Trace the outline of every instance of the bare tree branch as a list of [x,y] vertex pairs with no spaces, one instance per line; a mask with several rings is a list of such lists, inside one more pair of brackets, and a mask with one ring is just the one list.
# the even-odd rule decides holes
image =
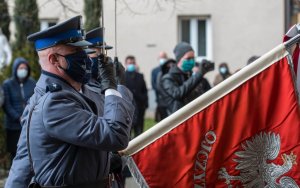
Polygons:
[[[143,6],[142,10],[144,11],[139,11],[139,12],[135,10],[132,7],[128,2],[130,0],[120,0],[124,5],[125,6],[124,9],[125,9],[134,15],[141,15],[150,14],[163,11],[167,8],[171,6],[172,8],[172,14],[173,14],[185,3],[190,0],[154,0],[156,1],[150,0],[144,0],[142,3],[144,2],[145,8]],[[134,4],[136,7],[138,2],[141,4],[141,0],[136,0],[136,3],[131,3]],[[151,10],[152,11],[148,11],[147,11],[146,7],[149,10],[149,6]],[[150,5],[151,6],[153,7],[151,9]],[[122,11],[124,11],[123,9]]]
[[66,3],[62,1],[64,0],[58,0],[59,3],[62,7],[65,13],[66,12],[68,11],[76,14],[77,14],[81,13],[71,7],[65,4]]

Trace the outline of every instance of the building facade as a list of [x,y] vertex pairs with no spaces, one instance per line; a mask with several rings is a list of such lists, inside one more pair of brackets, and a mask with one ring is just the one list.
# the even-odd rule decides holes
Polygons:
[[[285,1],[278,1],[242,0],[244,1],[230,0],[225,1],[217,0],[192,0],[158,1],[122,0],[117,0],[117,54],[122,62],[127,55],[135,55],[140,68],[140,72],[144,73],[148,88],[151,89],[150,80],[151,69],[158,65],[158,61],[157,56],[160,51],[166,51],[170,57],[174,57],[172,51],[177,42],[182,41],[186,41],[191,43],[195,50],[198,60],[205,58],[214,61],[217,67],[221,62],[227,62],[232,72],[246,65],[248,58],[253,55],[262,55],[280,43],[285,32]],[[83,15],[83,0],[66,0],[62,1],[54,0],[38,0],[39,14],[42,29],[68,18],[79,14]],[[107,43],[115,46],[115,1],[104,1],[104,17],[106,30],[105,34]],[[217,70],[207,75],[211,82]],[[12,14],[13,0],[8,0],[11,13]],[[110,53],[113,57],[115,53],[113,49]],[[10,30],[14,30],[13,23]]]

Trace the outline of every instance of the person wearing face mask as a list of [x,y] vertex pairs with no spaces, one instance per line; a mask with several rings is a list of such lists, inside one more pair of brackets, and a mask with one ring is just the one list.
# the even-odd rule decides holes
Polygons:
[[[84,87],[84,94],[89,97],[96,102],[99,111],[98,115],[103,115],[104,100],[104,96],[102,93],[100,76],[99,71],[100,63],[101,55],[107,54],[107,50],[114,48],[108,45],[104,42],[103,35],[103,27],[99,27],[87,32],[85,40],[86,40],[92,44],[88,47],[94,52],[89,53],[89,57],[90,57],[92,61],[91,72],[91,76],[88,82]],[[110,173],[113,174],[115,180],[112,184],[112,188],[123,187],[125,180],[121,172],[125,165],[120,155],[116,152],[110,152]],[[122,64],[118,61],[112,62],[112,58],[108,57],[109,63],[114,63],[115,71],[116,71],[116,75],[115,79],[118,85],[118,89],[126,90],[127,88],[124,86],[125,82],[125,69]],[[99,97],[94,97],[96,93]],[[103,44],[105,51],[103,53]]]
[[220,64],[219,67],[219,74],[217,74],[215,78],[213,83],[214,85],[215,86],[220,83],[226,79],[231,76],[231,74],[229,70],[228,64],[224,62]]
[[190,44],[185,42],[181,42],[175,46],[174,51],[173,51],[176,58],[176,62],[177,62],[176,66],[171,67],[168,73],[163,76],[161,82],[161,86],[164,91],[167,95],[166,94],[165,100],[167,107],[167,111],[168,115],[170,115],[191,101],[191,100],[195,98],[190,96],[200,96],[195,93],[195,88],[199,83],[203,77],[203,75],[209,70],[205,70],[205,68],[201,68],[198,72],[192,75],[192,70],[195,64],[195,59],[194,61],[195,56],[194,51]]
[[[111,180],[109,175],[110,165],[109,152],[123,150],[129,142],[129,136],[134,108],[131,103],[132,95],[128,90],[119,90],[116,85],[114,67],[106,61],[101,62],[103,66],[99,66],[99,71],[104,98],[103,115],[99,117],[95,98],[86,95],[82,89],[85,82],[87,65],[92,62],[83,49],[92,44],[85,41],[81,26],[81,16],[77,16],[66,21],[29,36],[28,40],[34,42],[40,61],[42,73],[38,81],[34,93],[24,111],[22,118],[22,131],[18,146],[18,152],[13,163],[14,169],[11,169],[5,187],[10,188],[24,188],[31,182],[31,186],[66,188],[88,188],[105,187],[109,185]],[[20,162],[20,158],[27,159],[29,163]],[[27,169],[30,173],[23,172]]]
[[133,123],[134,135],[135,136],[137,136],[143,132],[144,124],[144,120],[145,110],[147,109],[148,105],[148,100],[147,89],[143,74],[137,72],[136,67],[137,67],[136,60],[134,56],[127,56],[125,60],[126,71],[125,74],[125,84],[128,89],[132,92],[135,103],[136,109],[135,114],[135,118]]
[[165,99],[169,97],[167,93],[164,90],[161,85],[161,81],[163,76],[169,72],[170,68],[176,65],[176,61],[173,59],[169,59],[161,66],[161,70],[158,75],[157,78],[156,85],[157,83],[156,89],[157,87],[157,109],[158,113],[156,115],[156,121],[158,122],[167,117],[168,115],[167,110],[168,104],[167,104]]
[[[99,71],[100,61],[101,57],[105,54],[107,54],[107,51],[112,49],[113,47],[108,45],[104,42],[103,41],[103,29],[102,27],[98,27],[86,33],[86,40],[91,43],[93,44],[88,47],[92,50],[92,52],[88,54],[92,61],[91,71],[91,75],[90,79],[87,84],[89,88],[99,93],[101,93],[101,81],[99,75]],[[125,69],[121,63],[115,59],[114,63],[111,58],[107,56],[109,62],[114,64],[115,69],[116,73],[116,77],[115,79],[118,85],[124,85],[125,83]],[[103,45],[104,47],[104,53],[103,50]]]
[[26,59],[21,57],[17,57],[14,61],[12,68],[12,77],[5,80],[3,84],[3,88],[5,99],[3,107],[5,114],[5,122],[4,122],[6,133],[6,145],[7,143],[6,149],[10,154],[11,160],[16,156],[17,143],[20,135],[21,129],[20,119],[24,109],[28,100],[33,94],[36,83],[30,76],[30,67]]
[[[161,51],[158,57],[159,65],[152,69],[151,74],[151,81],[152,89],[154,90],[155,94],[155,100],[157,104],[158,104],[158,99],[159,96],[158,92],[159,92],[157,87],[157,83],[158,75],[161,74],[161,68],[167,61],[168,60],[167,53],[163,51]],[[160,110],[158,105],[157,106],[155,110],[155,121],[157,122],[161,120],[161,116],[165,116],[161,114],[160,115]]]

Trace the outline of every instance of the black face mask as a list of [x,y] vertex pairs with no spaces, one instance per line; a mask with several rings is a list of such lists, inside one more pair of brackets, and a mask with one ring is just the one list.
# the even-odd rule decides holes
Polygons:
[[99,71],[98,68],[98,57],[95,57],[91,58],[92,60],[91,73],[93,78],[97,80],[98,78]]
[[91,67],[91,60],[84,51],[80,51],[75,53],[63,56],[64,55],[56,54],[65,58],[67,63],[68,64],[66,69],[65,69],[61,67],[66,73],[69,76],[75,81],[83,84],[86,80],[86,76],[88,67]]
[[92,66],[92,60],[90,59],[89,63],[86,63],[86,73],[84,77],[83,84],[84,84],[88,83],[91,78],[92,74],[92,68],[91,70]]

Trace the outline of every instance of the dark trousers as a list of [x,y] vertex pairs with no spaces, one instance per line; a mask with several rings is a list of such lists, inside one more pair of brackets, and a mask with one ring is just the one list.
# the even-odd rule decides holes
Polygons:
[[144,121],[145,109],[138,109],[137,115],[137,119],[135,123],[133,124],[134,136],[135,137],[142,133],[144,129]]
[[11,163],[14,158],[16,154],[17,148],[17,144],[20,136],[21,130],[12,130],[6,129],[6,146],[7,152],[11,153],[10,154],[11,159]]
[[155,113],[155,121],[158,122],[166,118],[167,116],[168,118],[167,108],[162,106],[157,106]]

